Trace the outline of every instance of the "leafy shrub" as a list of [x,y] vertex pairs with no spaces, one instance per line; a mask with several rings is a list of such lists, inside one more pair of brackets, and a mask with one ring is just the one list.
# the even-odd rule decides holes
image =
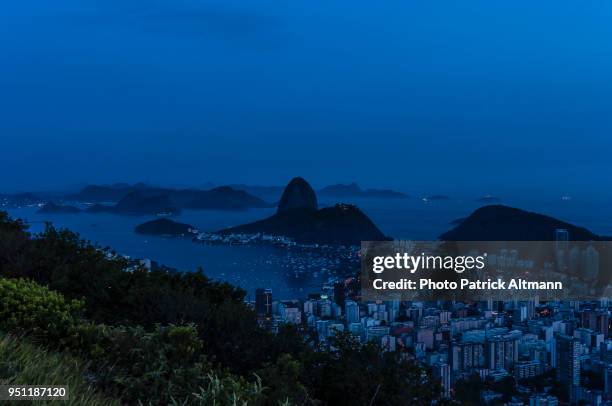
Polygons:
[[144,399],[153,404],[166,404],[176,401],[188,404],[204,404],[210,399],[217,399],[217,405],[233,399],[240,405],[244,400],[252,404],[260,392],[261,384],[249,383],[228,373],[217,374],[202,352],[203,344],[194,325],[183,325],[155,326],[151,332],[140,326],[109,326],[81,320],[84,304],[79,300],[66,301],[62,295],[27,279],[0,279],[0,330],[19,334],[25,337],[32,334],[38,342],[53,348],[69,349],[73,353],[88,361],[88,374],[94,379],[96,386],[105,392],[131,404]]
[[170,396],[181,397],[186,395],[185,391],[193,390],[198,387],[198,379],[204,370],[198,359],[200,343],[193,327],[177,326],[162,327],[158,326],[153,332],[147,332],[141,327],[126,327],[100,328],[101,335],[98,339],[98,343],[104,350],[92,355],[96,363],[95,368],[101,384],[105,389],[120,396],[128,402],[135,402],[139,399],[146,399],[155,403],[168,403]]
[[91,370],[96,377],[98,387],[129,404],[136,404],[142,401],[155,404],[239,406],[268,404],[264,395],[265,389],[258,378],[251,382],[223,370],[216,370],[202,353],[202,344],[194,325],[181,325],[157,326],[150,332],[139,326],[129,326],[111,327],[102,325],[82,324],[72,337],[77,338],[84,351],[91,350],[89,354],[83,353],[82,356],[90,360]]
[[80,351],[91,353],[83,355],[92,361],[91,368],[97,377],[99,386],[130,404],[143,399],[156,404],[167,404],[173,399],[187,399],[206,382],[205,377],[212,371],[212,367],[201,354],[202,343],[199,339],[195,327],[191,325],[181,326],[157,326],[150,333],[139,326],[121,326],[117,327],[81,325],[73,337],[80,337],[79,344],[84,346]]
[[61,340],[78,324],[83,311],[83,302],[78,300],[66,301],[62,295],[48,289],[28,280],[20,279],[0,279],[0,329],[4,331],[29,334],[48,340]]
[[268,364],[256,374],[266,383],[263,393],[267,404],[284,404],[290,400],[295,402],[300,405],[309,405],[318,404],[314,400],[310,398],[307,388],[300,382],[300,377],[305,372],[300,362],[296,360],[289,354],[283,354],[277,360],[275,364]]

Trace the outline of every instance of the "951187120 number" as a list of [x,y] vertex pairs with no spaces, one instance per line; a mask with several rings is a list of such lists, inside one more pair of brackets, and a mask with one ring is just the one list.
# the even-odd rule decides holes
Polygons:
[[46,386],[28,385],[0,385],[0,401],[11,400],[69,400],[69,395],[68,386],[62,385],[50,385]]

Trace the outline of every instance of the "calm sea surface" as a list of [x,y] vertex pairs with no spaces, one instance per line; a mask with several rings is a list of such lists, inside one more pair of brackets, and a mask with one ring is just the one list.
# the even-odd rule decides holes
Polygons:
[[[150,216],[121,216],[102,213],[56,214],[52,215],[36,213],[36,208],[9,209],[10,216],[30,221],[33,233],[42,230],[44,221],[50,221],[57,227],[65,227],[77,232],[84,238],[103,246],[109,246],[119,253],[136,258],[149,258],[163,264],[182,270],[193,270],[201,266],[210,277],[242,286],[252,297],[255,287],[272,287],[275,298],[286,299],[303,297],[310,292],[317,291],[331,274],[325,272],[326,264],[315,259],[265,245],[247,246],[204,245],[194,243],[190,240],[139,235],[133,232],[134,226],[154,218]],[[451,221],[466,216],[482,204],[469,200],[436,201],[427,203],[413,198],[400,200],[360,199],[350,202],[357,204],[379,227],[384,233],[395,238],[430,240],[452,227]],[[610,201],[587,202],[576,199],[565,201],[557,199],[535,201],[506,201],[505,204],[553,216],[587,228],[599,234],[612,236],[612,218],[609,214]],[[204,231],[212,231],[260,219],[272,214],[275,209],[253,209],[246,211],[185,211],[174,219],[193,225]],[[321,205],[328,205],[334,202],[323,200]]]

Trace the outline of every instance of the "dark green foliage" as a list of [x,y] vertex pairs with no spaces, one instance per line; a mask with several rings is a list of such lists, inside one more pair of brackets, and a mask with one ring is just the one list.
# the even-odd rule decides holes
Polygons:
[[[42,235],[30,236],[22,223],[10,220],[0,211],[0,281],[19,295],[17,309],[0,313],[0,329],[26,333],[35,332],[45,340],[37,341],[51,348],[67,349],[89,363],[89,372],[97,387],[129,404],[139,402],[157,404],[232,404],[266,405],[292,403],[303,405],[323,404],[360,405],[429,404],[438,389],[415,363],[400,359],[397,354],[383,353],[375,344],[359,345],[349,336],[340,336],[333,343],[334,352],[316,351],[307,345],[294,327],[282,327],[276,336],[258,327],[255,315],[244,303],[244,291],[228,284],[211,281],[202,272],[180,273],[163,269],[150,271],[138,267],[128,272],[128,261],[80,239],[75,233],[49,226]],[[53,303],[50,316],[37,308],[19,307],[19,303],[36,303],[38,296]],[[41,323],[41,313],[53,323]],[[18,278],[27,279],[48,287],[44,288]],[[22,314],[13,320],[12,313]]]
[[139,267],[131,272],[123,271],[128,265],[126,261],[81,239],[75,234],[67,230],[57,230],[49,225],[41,235],[29,240],[22,225],[13,223],[4,216],[4,222],[0,223],[0,231],[6,228],[11,233],[0,241],[15,239],[20,240],[22,244],[12,244],[4,249],[0,244],[0,258],[7,259],[0,271],[1,276],[30,278],[73,299],[84,298],[86,305],[86,316],[95,322],[113,325],[141,325],[149,329],[158,324],[171,324],[196,323],[201,339],[206,343],[205,350],[213,361],[221,364],[236,372],[246,374],[267,362],[273,362],[278,348],[300,348],[300,336],[293,335],[290,342],[281,343],[275,337],[258,327],[253,312],[244,305],[244,291],[226,283],[215,282],[206,277],[201,270],[193,273],[181,273],[164,270],[148,271]]
[[62,340],[79,323],[83,310],[83,302],[78,300],[66,301],[63,296],[38,285],[34,282],[22,279],[0,279],[0,330],[32,335],[40,339],[51,341]]
[[466,379],[459,379],[456,384],[456,399],[463,404],[468,405],[480,405],[480,400],[479,395],[482,390],[486,389],[485,384],[478,374],[472,374]]
[[314,398],[326,400],[331,405],[399,405],[403,404],[418,405],[430,405],[440,391],[438,385],[433,384],[424,370],[412,361],[404,360],[396,353],[382,353],[380,347],[373,343],[359,344],[354,336],[343,332],[330,341],[335,352],[316,352],[306,363],[307,376],[309,380],[308,386],[315,391],[311,394]]
[[[45,350],[23,338],[18,339],[0,334],[0,384],[35,385],[69,385],[70,400],[60,402],[69,406],[83,405],[88,406],[130,404],[215,405],[219,406],[254,405],[266,405],[263,393],[265,389],[257,379],[250,383],[241,378],[228,374],[219,374],[209,368],[205,363],[195,364],[188,367],[180,366],[172,372],[172,381],[167,380],[164,372],[169,368],[160,362],[155,362],[144,368],[149,373],[136,375],[125,375],[125,362],[121,361],[122,369],[116,369],[109,363],[104,372],[110,377],[97,375],[94,383],[91,379],[95,372],[85,366],[99,361],[98,357],[85,363],[73,355]],[[160,343],[164,346],[172,346],[173,339],[168,340],[165,333],[159,335],[155,332],[150,335],[142,335],[138,341],[149,339],[154,343]],[[134,347],[135,354],[130,359],[139,363],[146,358],[154,358],[154,355],[144,356],[142,349],[151,345],[146,344]],[[122,393],[122,401],[101,392],[103,388],[112,393]],[[29,405],[48,404],[40,401],[21,401],[20,404]],[[142,385],[149,385],[144,392],[135,392],[143,389]],[[182,386],[192,383],[197,381],[197,386]],[[151,366],[159,367],[159,371],[150,370]],[[191,338],[183,337],[179,341],[186,339],[188,343]],[[179,359],[175,359],[168,364],[175,364]],[[179,378],[187,376],[187,382]],[[194,337],[190,332],[187,336]],[[126,333],[117,331],[116,334]]]
[[310,396],[307,389],[301,381],[305,372],[302,364],[297,360],[295,360],[290,354],[282,354],[274,364],[268,364],[262,369],[257,374],[268,387],[264,389],[264,394],[268,404],[278,404],[290,399],[298,405],[311,405],[316,403]]
[[490,390],[502,394],[502,402],[507,402],[516,394],[515,387],[515,382],[514,378],[509,376],[497,381],[489,377],[483,381],[478,374],[473,374],[466,379],[458,379],[456,386],[456,397],[462,404],[471,405],[477,405],[481,403],[479,395],[483,390]]
[[193,326],[171,326],[164,327],[158,326],[149,333],[141,327],[113,327],[99,326],[79,331],[87,336],[82,342],[90,342],[82,350],[87,359],[92,360],[92,369],[98,378],[98,386],[129,403],[135,403],[140,399],[146,399],[154,403],[168,403],[173,399],[188,399],[194,391],[206,383],[204,377],[214,370],[201,353],[202,345]]
[[[156,326],[149,332],[139,326],[114,326],[98,325],[80,320],[83,304],[78,301],[67,302],[63,296],[31,281],[20,279],[0,279],[0,296],[2,303],[0,310],[0,330],[14,334],[34,336],[37,343],[56,349],[70,350],[73,354],[88,361],[88,375],[95,376],[96,386],[100,390],[127,403],[134,404],[143,399],[154,404],[168,404],[176,400],[189,404],[201,404],[201,398],[213,398],[217,401],[228,400],[234,395],[254,402],[263,399],[263,389],[258,381],[251,383],[222,371],[220,375],[207,360],[202,352],[203,344],[194,325],[175,326]],[[209,393],[201,388],[220,386],[223,393]]]

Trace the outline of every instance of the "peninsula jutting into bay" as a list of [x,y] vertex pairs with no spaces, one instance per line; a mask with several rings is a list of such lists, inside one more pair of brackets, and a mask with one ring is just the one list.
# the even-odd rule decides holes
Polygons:
[[220,230],[218,234],[252,234],[259,233],[289,237],[297,242],[304,243],[359,245],[363,241],[371,240],[378,241],[389,239],[378,228],[360,209],[353,205],[343,204],[337,204],[332,207],[327,207],[319,209],[316,194],[310,185],[302,177],[296,177],[289,182],[280,200],[276,214],[262,220],[247,224]]

